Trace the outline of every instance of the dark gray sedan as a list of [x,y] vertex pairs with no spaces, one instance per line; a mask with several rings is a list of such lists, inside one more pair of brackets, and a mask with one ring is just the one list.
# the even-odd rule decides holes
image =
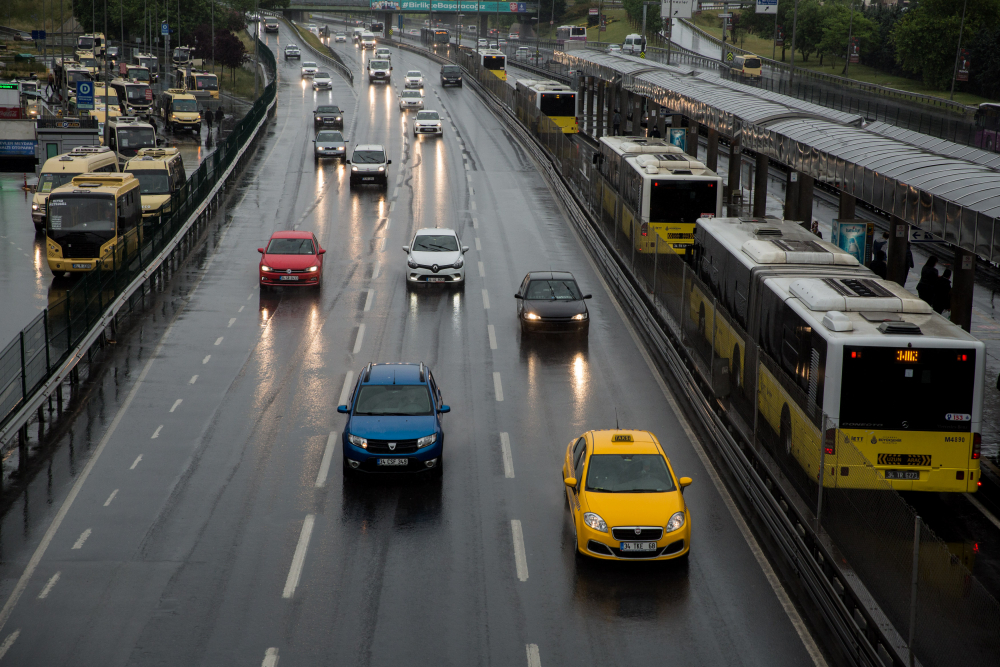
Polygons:
[[522,332],[557,333],[579,333],[585,336],[589,330],[589,314],[585,300],[592,298],[590,294],[583,295],[571,273],[563,272],[542,271],[528,273],[523,280],[516,295],[518,317]]

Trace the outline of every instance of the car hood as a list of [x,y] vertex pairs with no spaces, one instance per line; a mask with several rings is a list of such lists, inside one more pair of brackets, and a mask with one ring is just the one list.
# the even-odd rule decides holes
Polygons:
[[584,492],[583,511],[591,511],[601,516],[610,528],[622,526],[664,526],[672,514],[685,508],[683,499],[679,491],[659,493],[614,493]]
[[587,310],[584,300],[578,300],[571,301],[547,300],[532,300],[524,299],[524,307],[526,311],[535,313],[542,317],[568,317],[585,312]]
[[318,264],[317,257],[312,255],[289,255],[265,254],[263,256],[262,263],[276,269],[304,269]]
[[431,266],[435,264],[441,267],[453,265],[463,253],[459,251],[431,252],[420,251],[415,251],[410,253],[410,257],[418,264],[426,266]]
[[417,119],[419,120],[415,120],[415,123],[420,126],[436,126],[442,122],[439,120],[421,120]]
[[369,164],[362,163],[360,164],[356,164],[352,162],[352,166],[357,168],[358,172],[379,172],[379,167],[385,167],[385,164],[375,164],[377,163]]
[[319,142],[319,140],[316,144],[317,147],[332,148],[342,148],[346,147],[346,142]]
[[385,440],[408,440],[415,439],[435,433],[437,428],[436,418],[432,415],[425,416],[352,416],[349,425],[349,430],[351,434],[366,438]]
[[317,83],[330,83],[332,78],[328,77],[317,77],[315,78],[314,79],[314,84]]

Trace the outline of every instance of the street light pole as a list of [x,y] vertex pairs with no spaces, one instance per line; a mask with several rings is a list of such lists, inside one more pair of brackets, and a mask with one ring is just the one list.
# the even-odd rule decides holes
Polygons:
[[[104,145],[109,147],[110,127],[110,111],[108,103],[109,73],[107,53],[106,47],[107,41],[108,29],[107,0],[104,0],[104,24],[105,46],[104,68],[105,70],[105,111],[104,134]],[[96,107],[96,99],[95,101],[95,109]]]
[[793,31],[791,49],[791,57],[789,79],[789,87],[794,83],[794,75],[795,67],[794,69],[795,56],[796,40],[797,20],[798,0],[795,0],[793,15]]
[[672,40],[673,15],[672,8],[673,0],[670,0],[667,21],[667,59],[666,64],[669,66],[671,62]]
[[854,2],[851,0],[850,4],[851,8],[849,23],[849,31],[847,47],[847,59],[845,65],[844,74],[845,78],[848,75],[851,55],[851,42],[852,38],[853,24]]
[[950,99],[954,100],[954,94],[958,67],[961,54],[961,48],[962,34],[964,30],[964,22],[968,0],[965,0],[963,7],[962,19],[961,19],[957,50],[956,55],[952,81],[951,84],[951,90]]

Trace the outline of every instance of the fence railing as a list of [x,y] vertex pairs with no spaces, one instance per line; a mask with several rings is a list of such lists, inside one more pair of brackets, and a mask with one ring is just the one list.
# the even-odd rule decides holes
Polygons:
[[[353,86],[354,84],[354,76],[353,71],[338,59],[333,57],[328,53],[324,53],[317,50],[303,38],[302,42],[304,47],[309,48],[315,55],[318,58],[335,69]],[[286,24],[292,29],[300,32],[305,29],[284,18]]]
[[12,434],[24,428],[43,399],[47,387],[70,371],[80,357],[80,346],[89,346],[95,337],[95,328],[103,328],[110,310],[122,307],[136,290],[142,289],[149,272],[162,263],[163,255],[173,250],[179,239],[206,210],[206,201],[215,195],[251,142],[257,139],[265,119],[273,113],[276,101],[276,61],[270,49],[261,43],[259,49],[263,63],[270,73],[272,80],[230,134],[205,158],[183,186],[171,196],[169,215],[144,220],[141,226],[121,239],[97,264],[98,268],[75,281],[63,294],[53,290],[49,305],[0,351],[0,445],[8,445]]

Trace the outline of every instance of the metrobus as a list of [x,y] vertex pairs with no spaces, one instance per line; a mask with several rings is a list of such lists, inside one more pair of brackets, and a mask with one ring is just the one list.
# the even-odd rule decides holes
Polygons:
[[594,158],[598,168],[597,194],[600,198],[602,219],[607,226],[619,228],[631,240],[637,252],[684,255],[688,254],[693,244],[696,223],[699,218],[719,216],[722,211],[722,178],[703,164],[662,138],[625,137],[614,136],[600,138],[599,152]]
[[1000,145],[997,140],[997,136],[1000,131],[1000,104],[994,103],[982,103],[976,111],[974,119],[976,129],[975,140],[975,145],[980,148],[992,152],[1000,152]]
[[446,45],[450,43],[450,34],[448,30],[440,28],[428,28],[426,27],[421,29],[421,43],[430,46],[435,46],[441,44],[445,44]]
[[518,79],[516,83],[516,91],[521,103],[525,104],[529,107],[537,109],[554,123],[562,129],[563,133],[578,133],[576,92],[566,85],[550,80],[528,79]]
[[756,425],[762,441],[792,474],[797,466],[814,485],[821,476],[825,487],[941,492],[974,492],[978,489],[986,346],[896,283],[879,278],[852,255],[810,233],[795,223],[773,219],[703,218],[697,222],[693,251],[686,260],[691,268],[682,290],[686,304],[681,310],[685,331],[701,343],[702,354],[713,361],[713,378],[723,369],[728,373],[727,389],[716,396]]
[[478,52],[479,56],[480,64],[484,69],[488,70],[502,80],[506,81],[507,77],[505,66],[506,64],[506,57],[504,53],[497,49],[483,49]]
[[73,177],[71,182],[53,190],[49,198],[46,216],[46,234],[47,262],[52,273],[57,276],[67,273],[85,273],[97,269],[112,270],[123,259],[122,254],[127,249],[130,255],[138,249],[141,239],[141,204],[139,180],[129,173],[89,173]]
[[557,40],[562,41],[587,41],[587,28],[583,26],[575,26],[565,25],[557,28]]

